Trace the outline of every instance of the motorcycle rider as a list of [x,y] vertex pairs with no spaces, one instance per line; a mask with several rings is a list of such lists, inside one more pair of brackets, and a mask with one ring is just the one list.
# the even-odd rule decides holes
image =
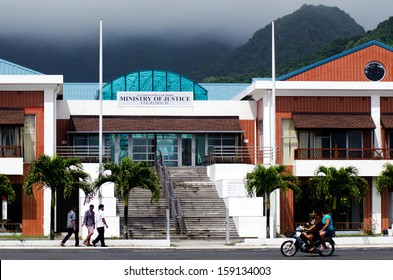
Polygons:
[[313,209],[311,213],[311,218],[312,218],[309,224],[312,225],[308,228],[306,228],[306,231],[305,236],[308,240],[310,244],[309,252],[310,250],[311,252],[315,250],[314,241],[316,239],[319,237],[319,232],[322,228],[322,220],[320,211]]
[[326,237],[334,235],[334,230],[333,221],[331,217],[327,212],[326,209],[321,208],[322,219],[322,223],[323,227],[322,228],[319,232],[319,235],[321,240],[321,244],[318,248],[319,251],[323,251],[326,247],[325,240]]

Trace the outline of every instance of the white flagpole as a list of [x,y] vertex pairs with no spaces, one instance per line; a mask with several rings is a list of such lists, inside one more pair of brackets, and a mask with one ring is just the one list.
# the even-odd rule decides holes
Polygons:
[[[100,29],[99,50],[99,175],[101,175],[102,169],[102,157],[103,151],[102,153],[103,139],[103,108],[102,94],[103,66],[103,57],[102,36],[102,19],[100,19]],[[99,197],[100,205],[102,202],[101,188],[100,186],[99,193]]]
[[[272,142],[272,153],[273,151],[272,165],[276,164],[276,119],[276,88],[275,65],[275,31],[274,20],[272,20],[272,105],[272,121],[271,126],[272,124],[272,136],[271,134],[272,139],[271,144]],[[280,191],[279,189],[275,191],[275,204],[274,227],[270,223],[270,228],[272,229],[270,234],[270,238],[276,238],[276,232],[280,232]]]
[[273,156],[272,157],[272,165],[276,165],[276,112],[276,105],[275,97],[276,95],[275,80],[275,33],[274,20],[272,20],[272,100],[271,104],[272,108],[271,115],[271,132],[272,130],[271,137],[271,143]]

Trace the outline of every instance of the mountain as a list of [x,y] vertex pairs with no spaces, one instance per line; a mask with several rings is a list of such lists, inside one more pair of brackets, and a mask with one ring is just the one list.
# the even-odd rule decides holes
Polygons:
[[[167,70],[180,73],[198,82],[249,82],[252,77],[266,77],[271,75],[271,23],[256,32],[245,44],[235,48],[229,44],[210,37],[203,37],[185,40],[181,38],[176,38],[176,34],[171,36],[153,37],[132,37],[125,34],[121,37],[108,34],[104,41],[104,83],[121,75],[139,70],[152,69]],[[303,5],[300,9],[275,21],[276,68],[278,76],[299,68],[306,63],[335,54],[352,45],[359,43],[359,37],[363,40],[376,39],[384,42],[383,38],[393,40],[391,21],[380,25],[377,29],[366,33],[363,27],[357,24],[352,17],[338,8],[323,6]],[[98,82],[98,40],[87,39],[75,42],[60,40],[49,41],[30,37],[0,36],[0,58],[13,62],[46,74],[64,74],[64,82]]]
[[378,24],[377,28],[371,31],[369,31],[363,36],[360,39],[356,40],[350,40],[345,48],[350,49],[356,46],[363,44],[372,40],[376,40],[388,45],[393,46],[393,17],[390,17],[390,18]]
[[387,45],[393,46],[393,16],[377,25],[377,28],[373,30],[368,32],[362,36],[355,37],[348,39],[338,39],[332,42],[323,48],[306,56],[295,59],[281,66],[277,71],[278,73],[282,74],[286,74],[299,69],[303,67],[314,63],[337,54],[353,48],[373,40],[376,40]]
[[[295,59],[306,56],[325,47],[334,40],[351,38],[365,34],[364,28],[355,22],[355,20],[346,13],[336,7],[329,7],[322,5],[303,5],[300,9],[289,15],[283,17],[275,21],[276,68],[281,68]],[[196,73],[190,73],[189,76],[194,76],[198,80],[202,79],[206,81],[222,81],[228,79],[219,77],[237,77],[237,80],[242,80],[249,81],[251,77],[270,76],[271,66],[271,39],[272,30],[271,23],[262,29],[258,30],[248,42],[231,53],[219,61]]]

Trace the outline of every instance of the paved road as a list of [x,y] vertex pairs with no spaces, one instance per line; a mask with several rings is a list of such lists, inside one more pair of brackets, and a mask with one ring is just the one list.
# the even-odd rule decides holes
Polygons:
[[321,260],[321,258],[335,260],[393,260],[393,248],[381,247],[355,248],[337,248],[333,256],[324,258],[316,254],[311,254],[297,253],[293,258],[288,258],[281,255],[279,248],[253,248],[219,249],[215,248],[211,249],[176,249],[172,248],[158,249],[110,248],[90,248],[80,247],[78,248],[68,247],[66,248],[0,248],[0,259],[3,260],[293,260]]

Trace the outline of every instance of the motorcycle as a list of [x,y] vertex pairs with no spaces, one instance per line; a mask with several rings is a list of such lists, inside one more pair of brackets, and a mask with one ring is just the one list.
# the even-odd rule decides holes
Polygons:
[[329,256],[333,254],[335,250],[335,243],[333,239],[334,234],[325,238],[325,244],[326,248],[323,250],[319,250],[318,247],[322,244],[320,239],[314,241],[315,250],[310,251],[310,243],[303,233],[305,231],[303,226],[298,226],[295,231],[290,235],[291,240],[284,241],[281,246],[281,252],[284,256],[288,257],[292,257],[299,251],[305,253],[316,253],[322,256]]

